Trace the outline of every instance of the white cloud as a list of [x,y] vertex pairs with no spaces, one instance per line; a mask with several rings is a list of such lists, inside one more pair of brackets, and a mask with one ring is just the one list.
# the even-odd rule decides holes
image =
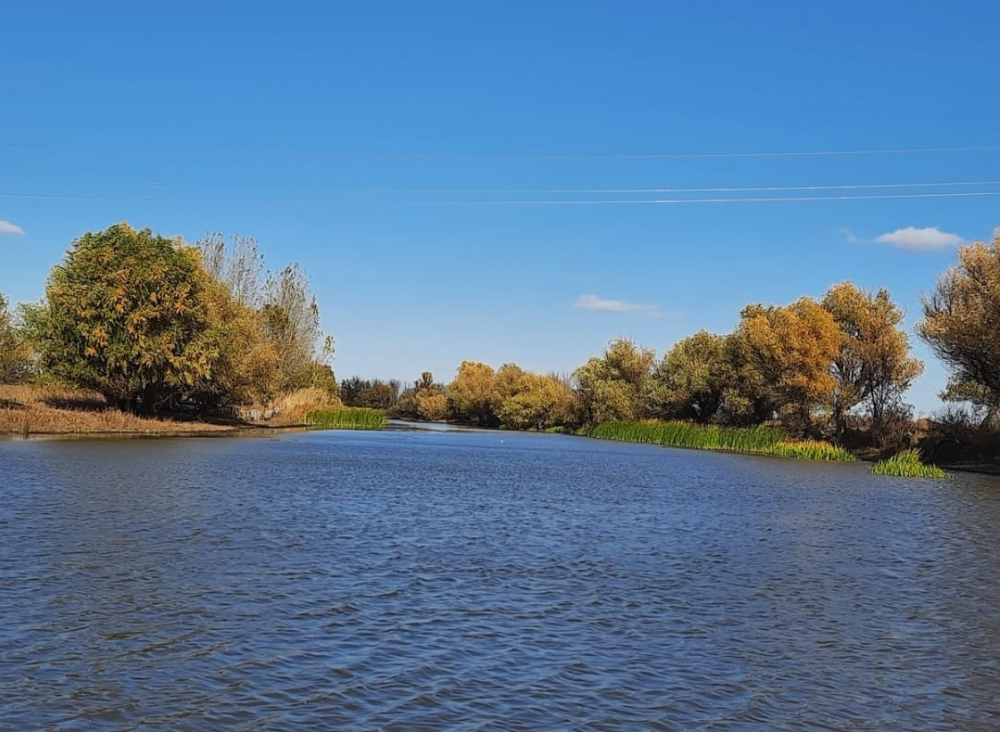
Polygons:
[[848,242],[852,243],[856,243],[860,241],[860,240],[849,227],[841,227],[840,232]]
[[0,220],[0,235],[8,234],[11,235],[25,235],[25,231],[18,226],[10,222],[4,220]]
[[910,226],[881,235],[874,240],[877,242],[887,244],[903,250],[912,251],[936,251],[961,244],[965,240],[959,235],[942,231],[936,227],[918,228]]
[[605,299],[593,294],[586,294],[578,297],[573,304],[574,307],[595,312],[615,313],[619,314],[631,312],[639,313],[648,317],[660,318],[667,317],[676,317],[678,314],[663,311],[656,305],[631,303],[621,300]]

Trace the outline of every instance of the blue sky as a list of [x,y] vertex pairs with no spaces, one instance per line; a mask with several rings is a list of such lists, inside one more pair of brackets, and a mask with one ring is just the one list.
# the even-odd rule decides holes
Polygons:
[[[5,5],[0,63],[0,288],[15,302],[40,298],[47,273],[77,235],[121,221],[194,241],[209,231],[255,236],[273,269],[297,260],[311,276],[327,329],[337,338],[336,373],[412,379],[425,369],[448,381],[461,359],[517,363],[529,369],[569,371],[621,335],[661,350],[700,328],[729,332],[747,302],[783,304],[848,278],[863,287],[887,286],[915,323],[920,296],[954,260],[956,240],[988,239],[1000,221],[1000,96],[999,4],[992,2],[457,2],[279,2],[161,4],[65,1]],[[945,370],[918,344],[928,370],[909,396],[920,412],[933,411]]]

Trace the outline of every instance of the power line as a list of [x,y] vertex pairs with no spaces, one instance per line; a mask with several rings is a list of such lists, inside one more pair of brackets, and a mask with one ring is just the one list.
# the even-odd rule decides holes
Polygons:
[[0,192],[0,197],[18,197],[48,199],[72,199],[174,203],[194,203],[218,205],[312,205],[342,207],[368,207],[391,206],[409,207],[490,206],[577,206],[717,204],[885,200],[986,197],[1000,196],[1000,191],[965,191],[901,194],[844,195],[818,196],[774,196],[710,198],[553,200],[531,199],[518,200],[438,201],[431,200],[419,201],[347,201],[325,200],[265,199],[246,200],[232,199],[167,198],[147,196],[131,196],[35,193],[29,192]]
[[552,160],[655,160],[811,157],[914,155],[921,154],[953,154],[983,152],[1000,152],[1000,145],[823,150],[762,151],[738,152],[694,152],[575,154],[481,153],[421,153],[353,152],[313,149],[298,150],[255,148],[234,149],[214,148],[177,148],[142,145],[73,144],[0,141],[0,148],[96,152],[155,153],[195,155],[224,155],[294,157],[311,156],[350,159],[453,160],[496,159]]
[[535,205],[554,206],[567,205],[571,206],[598,205],[673,205],[696,204],[759,203],[880,200],[983,197],[1000,196],[1000,191],[973,192],[859,195],[770,197],[709,198],[693,199],[618,199],[596,200],[530,200],[508,201],[469,201],[415,202],[427,205],[459,206],[520,205],[528,206]]
[[636,193],[719,193],[742,192],[771,192],[878,189],[948,187],[991,186],[1000,185],[1000,180],[980,181],[928,182],[864,184],[804,185],[779,186],[718,187],[656,188],[607,188],[585,189],[498,189],[418,188],[374,189],[370,192],[389,193],[494,193],[499,194],[526,193],[577,194]]
[[[579,189],[557,188],[400,188],[338,189],[337,194],[380,194],[395,193],[452,194],[570,194],[703,193],[789,192],[802,191],[863,190],[966,187],[979,186],[1000,186],[1000,180],[984,180],[980,181],[955,181],[888,183],[792,185],[782,186],[734,186],[629,188],[595,188]],[[99,194],[72,193],[66,194],[53,194],[38,192],[12,193],[0,194],[11,197],[53,197],[91,199],[150,200],[169,200],[150,195]],[[128,184],[128,188],[163,187],[162,183]],[[275,198],[270,202],[281,202]]]
[[[982,180],[978,181],[952,181],[850,184],[822,184],[767,186],[656,187],[648,188],[425,188],[373,188],[335,189],[338,194],[376,194],[399,193],[452,194],[622,194],[649,193],[717,193],[770,192],[852,190],[970,187],[975,186],[1000,186],[1000,180]],[[121,186],[125,188],[164,188],[163,182],[149,183],[131,183]],[[120,194],[58,194],[58,195],[101,198]],[[49,195],[42,193],[10,194],[11,195],[38,196]],[[107,182],[95,182],[82,185],[107,185]]]

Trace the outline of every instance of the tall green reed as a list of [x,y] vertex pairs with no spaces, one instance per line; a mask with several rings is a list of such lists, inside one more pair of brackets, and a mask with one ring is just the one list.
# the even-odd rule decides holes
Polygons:
[[874,475],[897,477],[918,477],[942,479],[947,477],[947,473],[934,465],[922,463],[921,454],[918,449],[910,449],[899,453],[885,460],[877,462],[871,466],[869,472]]
[[787,441],[781,428],[772,426],[759,426],[744,428],[703,425],[678,421],[617,421],[599,424],[585,434],[597,438],[675,447],[766,455],[798,459],[833,461],[855,461],[854,456],[842,449],[821,441]]
[[306,421],[310,426],[331,429],[354,429],[358,430],[373,429],[379,429],[385,426],[388,420],[384,410],[365,408],[346,407],[335,409],[314,410],[308,413]]

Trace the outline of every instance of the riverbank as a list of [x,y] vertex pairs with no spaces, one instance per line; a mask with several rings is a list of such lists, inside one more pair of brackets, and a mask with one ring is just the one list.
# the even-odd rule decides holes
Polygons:
[[[51,435],[164,436],[230,435],[256,434],[296,429],[382,429],[392,426],[383,411],[340,407],[316,410],[312,408],[316,396],[301,392],[284,398],[284,412],[266,422],[220,416],[207,420],[184,414],[150,417],[137,416],[114,409],[98,393],[52,387],[0,385],[0,436],[26,437]],[[728,428],[680,422],[610,422],[575,434],[598,438],[676,447],[774,456],[791,459],[877,462],[880,456],[875,450],[846,450],[825,442],[785,440],[779,429],[774,427]],[[919,440],[924,460],[947,470],[1000,475],[1000,451],[994,441],[971,432],[960,440],[949,432],[946,439],[933,432]],[[449,428],[470,428],[459,423],[428,423],[432,425],[448,424]],[[573,434],[567,430],[551,430]]]
[[675,421],[649,421],[605,422],[584,433],[595,438],[657,445],[671,447],[770,456],[790,459],[835,462],[853,462],[858,459],[846,450],[826,442],[814,440],[789,440],[780,427],[762,426],[743,428],[714,426]]
[[[114,408],[98,393],[49,387],[0,385],[0,435],[28,437],[34,435],[149,435],[176,436],[232,434],[305,428],[356,429],[380,429],[388,422],[383,410],[337,407],[326,397],[308,393],[317,390],[305,389],[279,399],[280,410],[237,410],[235,414],[260,413],[273,414],[266,420],[218,415],[207,419],[191,414],[182,413],[152,417],[134,415]],[[315,404],[325,404],[325,409],[314,409]]]
[[167,417],[144,417],[126,413],[109,406],[99,393],[49,387],[0,385],[0,435],[12,435],[26,437],[33,435],[72,435],[95,434],[122,435],[173,435],[218,434],[256,429],[273,429],[292,425],[260,424],[236,419],[201,420],[182,415]]

